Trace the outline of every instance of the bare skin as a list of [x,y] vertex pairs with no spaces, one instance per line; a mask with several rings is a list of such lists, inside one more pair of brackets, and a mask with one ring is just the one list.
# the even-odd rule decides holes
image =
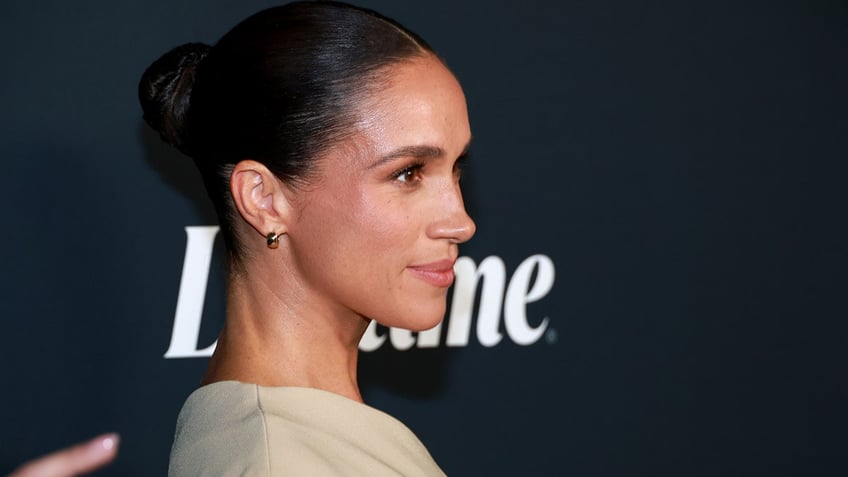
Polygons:
[[[444,317],[447,288],[453,277],[452,266],[458,255],[457,246],[474,235],[475,227],[465,210],[459,185],[458,160],[464,155],[471,137],[464,95],[454,76],[435,58],[430,56],[400,63],[387,70],[387,86],[363,102],[355,138],[329,151],[319,162],[317,178],[306,187],[293,188],[276,179],[264,165],[248,159],[236,165],[231,178],[231,192],[243,221],[236,229],[247,252],[241,267],[231,274],[228,295],[227,320],[203,383],[232,380],[268,386],[293,386],[318,388],[362,402],[357,382],[358,343],[372,318],[383,325],[423,331],[434,326]],[[264,237],[269,231],[281,234],[279,249],[268,249]]]
[[56,451],[23,464],[8,477],[71,477],[91,472],[104,466],[113,461],[117,454],[119,441],[119,437],[115,434],[106,434],[67,448]]
[[[206,373],[203,384],[226,380],[233,380],[271,386],[292,386],[316,388],[331,391],[362,402],[356,379],[358,344],[368,324],[367,319],[351,320],[343,326],[333,327],[323,320],[308,321],[307,316],[316,316],[317,311],[307,312],[308,305],[294,306],[279,299],[279,290],[271,290],[266,282],[242,279],[233,281],[228,294],[228,319]],[[266,320],[266,316],[279,316],[280,320]]]

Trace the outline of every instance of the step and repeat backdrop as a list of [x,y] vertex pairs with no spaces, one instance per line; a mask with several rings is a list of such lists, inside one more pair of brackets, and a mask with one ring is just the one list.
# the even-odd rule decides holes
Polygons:
[[[466,90],[474,140],[464,182],[467,205],[479,232],[462,250],[444,324],[426,333],[371,328],[361,344],[360,382],[366,402],[399,418],[417,433],[449,475],[565,475],[586,476],[843,475],[848,473],[848,348],[846,184],[848,165],[848,8],[839,1],[717,3],[601,1],[531,2],[362,0],[359,4],[382,12],[422,35],[440,53]],[[2,344],[0,348],[0,472],[10,472],[21,461],[103,432],[118,431],[124,440],[117,462],[95,475],[164,476],[177,413],[188,394],[198,386],[224,317],[223,248],[214,215],[191,160],[164,145],[142,121],[135,93],[141,72],[166,49],[191,41],[214,42],[237,21],[273,3],[259,0],[104,0],[15,2],[0,5],[0,156],[2,160]]]

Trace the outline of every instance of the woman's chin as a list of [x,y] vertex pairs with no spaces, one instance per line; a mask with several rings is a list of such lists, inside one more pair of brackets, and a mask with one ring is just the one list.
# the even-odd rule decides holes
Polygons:
[[404,329],[415,332],[421,332],[429,330],[439,325],[444,320],[446,308],[443,302],[441,306],[436,306],[431,310],[422,310],[421,308],[395,319],[383,321],[377,320],[379,324],[389,327]]

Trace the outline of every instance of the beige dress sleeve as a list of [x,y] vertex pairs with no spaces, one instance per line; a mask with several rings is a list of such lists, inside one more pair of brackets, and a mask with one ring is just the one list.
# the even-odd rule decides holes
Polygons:
[[251,384],[228,381],[201,387],[189,397],[180,413],[169,468],[170,477],[212,476],[444,476],[442,472],[418,438],[401,422],[381,411],[339,395],[315,389],[292,387],[264,387]]

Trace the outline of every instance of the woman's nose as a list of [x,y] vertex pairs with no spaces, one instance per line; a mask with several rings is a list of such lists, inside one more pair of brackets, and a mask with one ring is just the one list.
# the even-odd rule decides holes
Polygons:
[[439,207],[437,218],[429,227],[428,234],[431,238],[438,239],[447,239],[455,243],[462,243],[468,241],[476,233],[476,225],[466,211],[461,191],[458,184],[455,184],[451,191],[445,192],[444,199],[436,206]]

